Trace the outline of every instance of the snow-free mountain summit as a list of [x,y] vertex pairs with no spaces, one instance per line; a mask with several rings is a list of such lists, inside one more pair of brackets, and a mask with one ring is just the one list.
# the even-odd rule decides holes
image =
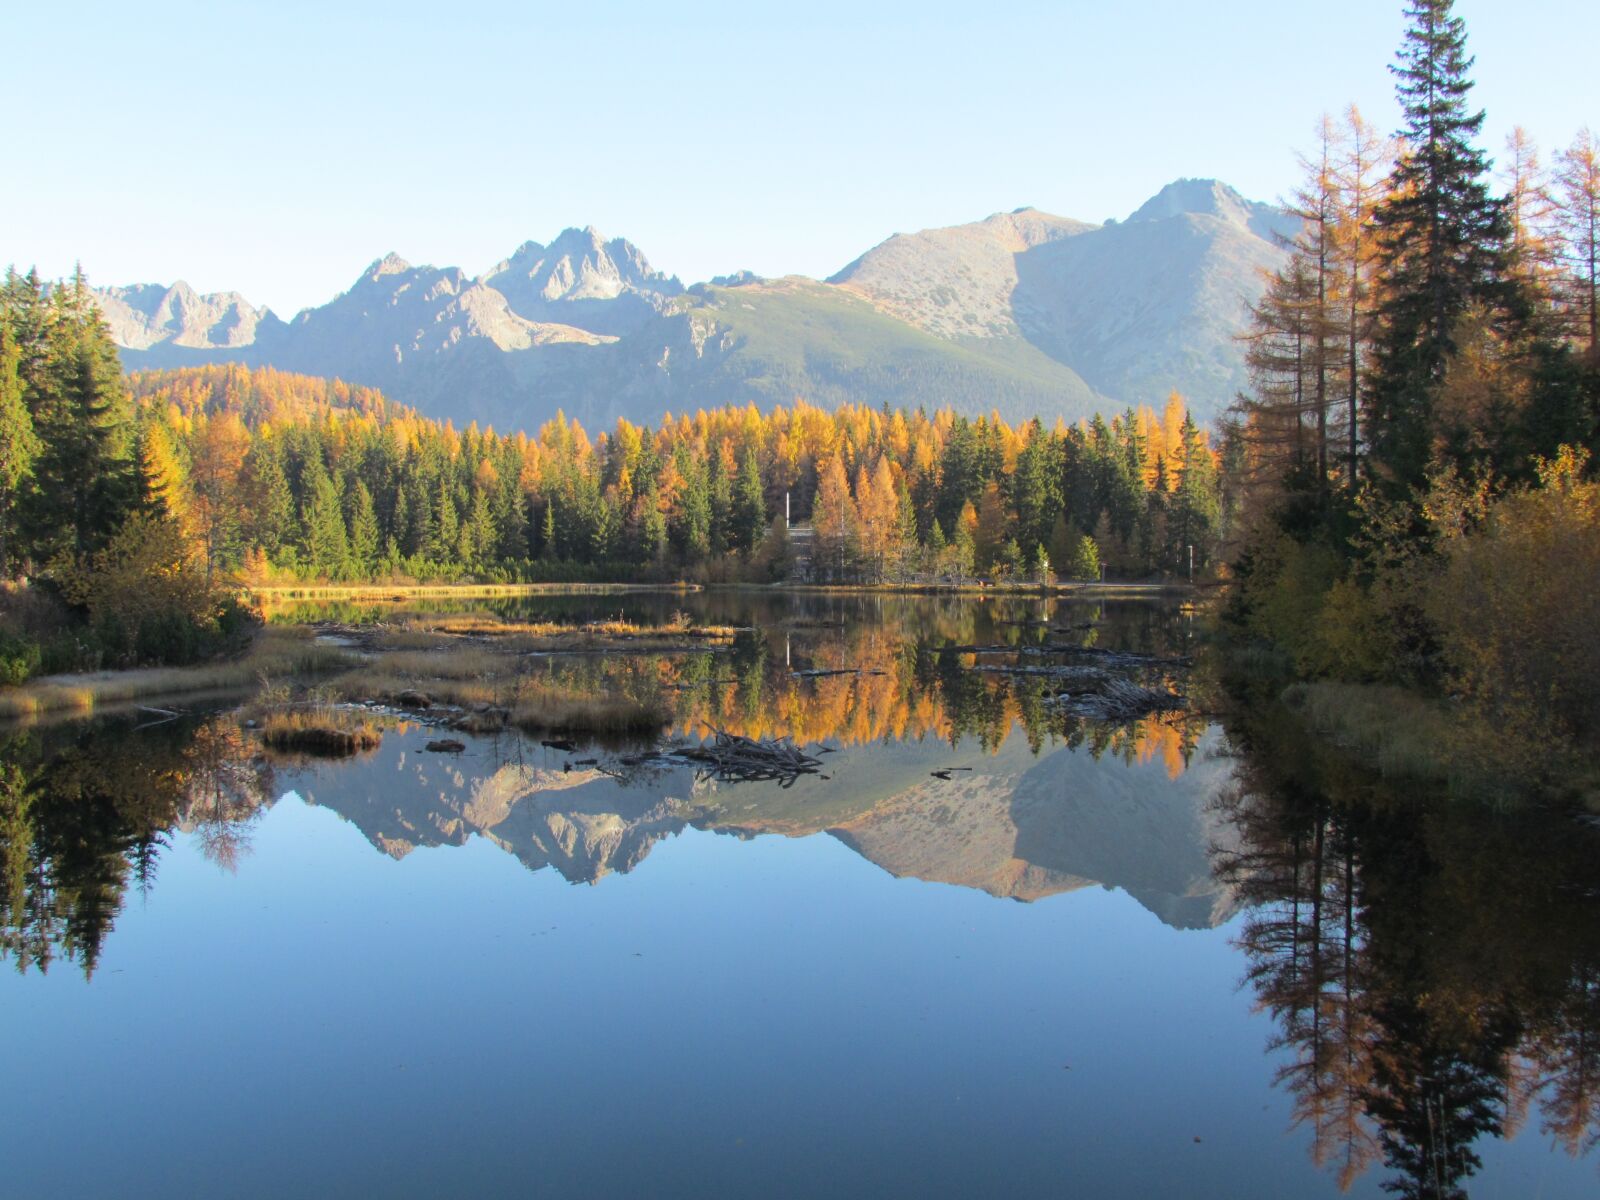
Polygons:
[[569,228],[547,245],[529,241],[476,278],[457,268],[414,266],[392,253],[373,262],[343,294],[286,322],[233,293],[198,295],[184,283],[104,288],[97,293],[129,370],[236,360],[372,385],[432,416],[531,430],[561,409],[593,426],[713,405],[858,402],[1073,419],[1126,404],[1159,403],[1176,388],[1202,419],[1215,416],[1245,383],[1239,331],[1293,224],[1285,213],[1208,179],[1171,183],[1123,222],[1090,223],[1023,208],[964,225],[891,236],[824,282],[797,276],[762,280],[745,272],[689,287],[654,268],[632,242]]

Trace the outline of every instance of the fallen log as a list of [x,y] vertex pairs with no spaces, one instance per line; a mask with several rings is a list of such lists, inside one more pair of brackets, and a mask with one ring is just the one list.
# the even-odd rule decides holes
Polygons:
[[1032,655],[1049,654],[1073,655],[1120,666],[1144,666],[1187,667],[1193,661],[1189,656],[1164,657],[1131,651],[1085,646],[1067,643],[1044,643],[1036,646],[1019,647],[1019,652]]
[[1142,718],[1156,712],[1180,710],[1188,705],[1184,697],[1163,689],[1147,688],[1118,677],[1106,677],[1095,689],[1062,693],[1044,702],[1057,710],[1090,719],[1114,721],[1129,721]]
[[784,787],[790,786],[802,774],[820,774],[821,761],[803,751],[788,737],[753,739],[729,733],[708,724],[713,734],[712,742],[678,746],[671,752],[681,758],[704,764],[711,769],[703,772],[701,777],[728,782],[778,781]]

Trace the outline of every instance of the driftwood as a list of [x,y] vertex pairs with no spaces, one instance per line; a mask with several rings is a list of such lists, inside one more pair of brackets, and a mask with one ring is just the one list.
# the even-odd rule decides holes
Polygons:
[[1171,711],[1185,708],[1187,703],[1185,698],[1169,691],[1147,688],[1118,677],[1105,677],[1092,689],[1074,692],[1063,692],[1045,702],[1051,706],[1074,715],[1098,720],[1127,721],[1139,719],[1158,711]]
[[1056,678],[1101,680],[1107,677],[1107,672],[1102,667],[1058,664],[1054,665],[1026,665],[978,664],[971,669],[975,672],[982,673]]
[[791,670],[791,677],[796,678],[813,679],[840,676],[882,676],[887,673],[881,670],[861,668],[835,669],[810,668]]
[[1053,654],[1077,656],[1116,666],[1149,666],[1188,667],[1192,660],[1187,656],[1163,657],[1122,650],[1116,650],[1065,643],[1044,643],[1037,646],[1018,647],[1019,652],[1032,655]]
[[710,769],[702,772],[702,777],[727,782],[777,781],[787,788],[802,775],[820,773],[820,760],[804,752],[789,737],[751,739],[707,725],[713,734],[712,742],[678,747],[673,752],[676,756],[706,765]]

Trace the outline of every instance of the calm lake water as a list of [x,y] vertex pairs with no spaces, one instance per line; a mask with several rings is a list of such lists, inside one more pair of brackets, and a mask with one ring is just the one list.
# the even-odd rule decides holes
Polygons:
[[[1354,1196],[1579,1197],[1600,1184],[1600,836],[1559,814],[1501,815],[1389,786],[1306,736],[1272,705],[1224,707],[1196,666],[1197,620],[1173,605],[731,595],[543,598],[497,608],[526,616],[663,618],[676,609],[746,627],[731,647],[688,654],[557,656],[534,666],[559,678],[671,698],[674,741],[717,727],[826,746],[825,774],[781,784],[718,782],[685,762],[638,763],[618,744],[559,750],[518,734],[471,738],[459,757],[425,752],[437,729],[402,724],[373,752],[341,762],[266,757],[233,713],[130,717],[0,733],[0,1047],[3,1192],[26,1197],[881,1196],[1307,1197]],[[1191,696],[1189,709],[1118,726],[1063,711],[1051,675],[976,667],[1098,663]]]

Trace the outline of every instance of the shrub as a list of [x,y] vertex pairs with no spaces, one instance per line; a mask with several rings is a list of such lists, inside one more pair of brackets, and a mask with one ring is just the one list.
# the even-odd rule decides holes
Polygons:
[[1600,736],[1600,606],[1600,483],[1582,480],[1587,455],[1565,446],[1557,458],[1540,466],[1540,486],[1512,492],[1491,503],[1483,526],[1450,539],[1443,548],[1444,568],[1425,600],[1454,686],[1536,754],[1555,740],[1578,745]]
[[189,664],[217,654],[255,622],[255,615],[208,580],[203,564],[176,521],[166,514],[137,514],[129,518],[104,549],[88,558],[58,560],[51,568],[64,599],[88,615],[86,636],[77,634],[45,654],[53,670],[90,669],[105,665]]
[[44,652],[38,642],[0,632],[0,685],[14,686],[22,684],[40,672]]

